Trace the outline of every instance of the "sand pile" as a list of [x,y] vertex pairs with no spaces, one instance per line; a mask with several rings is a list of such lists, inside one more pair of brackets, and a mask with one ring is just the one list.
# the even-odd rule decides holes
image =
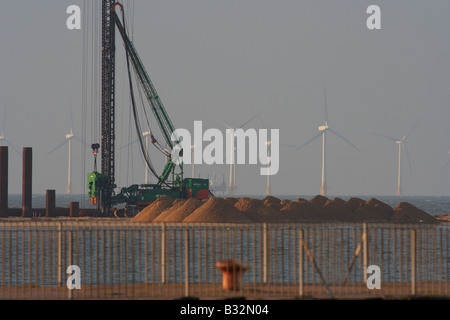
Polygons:
[[173,199],[166,197],[161,197],[137,214],[132,220],[144,222],[192,222],[207,222],[211,223],[220,222],[234,222],[239,223],[260,222],[274,223],[291,222],[382,222],[405,223],[436,223],[440,220],[408,203],[402,201],[394,208],[374,198],[367,201],[357,198],[351,198],[346,201],[340,198],[329,199],[323,196],[317,196],[309,200],[299,198],[294,201],[268,196],[262,200],[244,197],[240,198],[212,198],[202,201],[195,199]]
[[[189,201],[185,199],[176,199],[171,207],[170,207],[166,209],[152,221],[156,223],[169,222],[181,222],[182,218],[180,221],[174,221],[172,220],[176,219],[176,215],[184,214],[183,213],[183,209],[184,205]],[[173,213],[177,214],[172,218],[170,218]],[[190,213],[193,211],[189,212]]]
[[450,221],[450,215],[448,214],[442,214],[438,216],[435,217],[439,220],[439,221],[449,223]]
[[165,211],[153,221],[156,222],[169,222],[176,223],[181,222],[188,216],[197,209],[204,204],[202,201],[194,198],[192,198],[182,202],[178,203]]
[[390,222],[401,223],[436,223],[440,222],[436,218],[422,210],[417,208],[411,204],[405,202],[401,202],[393,209],[393,213],[390,218]]
[[317,222],[321,220],[318,217],[314,212],[315,211],[310,203],[306,200],[302,201],[297,201],[283,200],[282,202],[283,206],[280,211],[285,213],[289,219],[295,222]]
[[[234,205],[238,200],[238,198],[230,197],[225,197],[224,199],[229,203],[232,205]],[[207,201],[207,199],[202,200],[205,201]]]
[[275,210],[279,211],[283,207],[282,200],[272,196],[265,196],[267,197],[263,199],[263,204]]
[[340,198],[334,198],[336,199],[329,200],[325,203],[321,209],[318,214],[324,221],[341,222],[360,222],[361,220],[356,213],[348,208],[346,201]]
[[[287,222],[291,220],[283,212],[265,204],[265,201],[251,198],[240,198],[234,205],[237,209],[250,218],[253,222]],[[267,199],[268,201],[266,203],[271,203],[275,206],[277,201],[276,199]]]
[[371,199],[358,207],[354,212],[360,217],[362,221],[371,222],[386,222],[390,219],[393,214],[393,208],[386,204],[376,199],[372,198]]
[[358,198],[355,198],[353,197],[351,198],[345,202],[345,206],[349,211],[353,211],[360,206],[361,206],[365,205],[366,201],[362,199]]
[[153,222],[153,220],[157,217],[166,209],[172,207],[173,204],[175,200],[169,197],[165,196],[161,196],[155,201],[151,204],[138,213],[135,217],[132,218],[133,221],[142,222]]
[[327,197],[320,195],[318,195],[308,201],[311,204],[316,208],[322,208],[329,199]]
[[232,203],[234,201],[215,197],[216,198],[211,198],[193,212],[182,221],[190,223],[203,222],[213,223],[217,222],[240,223],[247,223],[252,221],[243,213],[239,211]]

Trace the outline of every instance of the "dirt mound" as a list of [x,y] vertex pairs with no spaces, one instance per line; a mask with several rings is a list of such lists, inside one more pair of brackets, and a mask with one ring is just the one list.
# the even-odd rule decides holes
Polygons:
[[151,204],[146,207],[142,210],[134,217],[133,216],[132,221],[143,222],[151,222],[157,217],[166,209],[173,206],[174,199],[171,198],[166,196],[161,196],[155,201]]
[[345,204],[346,208],[350,211],[354,211],[357,207],[365,205],[366,201],[362,199],[358,198],[355,198],[353,197],[351,198],[345,202]]
[[329,199],[327,197],[320,195],[318,195],[313,198],[309,200],[309,204],[310,202],[314,207],[319,208],[323,207],[325,204]]
[[323,219],[327,221],[353,222],[359,222],[360,220],[358,216],[351,210],[350,211],[347,205],[346,206],[346,201],[340,198],[335,198],[335,199],[327,201],[319,211],[319,216]]
[[286,200],[282,200],[283,206],[280,211],[281,214],[285,213],[289,219],[295,222],[316,222],[321,221],[314,212],[314,210],[311,204],[305,200],[304,202],[292,201]]
[[[157,219],[161,217],[160,222],[169,222],[176,223],[181,222],[188,216],[198,208],[204,204],[202,201],[194,198],[191,198],[184,202],[178,203],[171,208],[163,212]],[[156,223],[156,218],[155,221]]]
[[374,221],[386,222],[390,219],[393,214],[393,208],[387,204],[380,201],[374,198],[369,199],[365,204],[368,208],[367,212],[370,212],[370,216],[367,217],[368,221],[370,219]]
[[308,201],[299,197],[294,201],[285,199],[281,200],[275,197],[269,196],[261,200],[250,198],[211,198],[205,201],[194,199],[174,199],[162,196],[138,213],[132,220],[140,222],[211,222],[234,222],[238,223],[261,222],[271,223],[282,222],[380,222],[403,223],[438,223],[445,219],[440,220],[408,203],[402,201],[394,208],[374,198],[367,201],[357,198],[351,198],[347,201],[337,198],[331,200],[323,196],[317,196]]
[[252,221],[257,222],[287,222],[291,220],[288,217],[280,212],[280,211],[273,208],[264,204],[264,200],[260,200],[251,198],[245,198],[240,198],[234,205],[236,209],[237,209],[249,217]]
[[238,198],[230,197],[225,197],[224,199],[229,203],[232,205],[234,205],[238,200]]
[[271,196],[267,196],[267,197],[263,199],[263,204],[266,206],[278,211],[283,207],[282,201],[279,199],[275,197]]
[[173,212],[177,210],[182,208],[182,206],[188,201],[185,199],[176,199],[171,206],[163,210],[158,216],[154,218],[152,222],[157,223],[165,222],[169,222],[170,221],[165,221],[171,214]]
[[409,203],[401,202],[393,209],[393,213],[390,219],[391,222],[400,223],[437,223],[439,222],[436,218],[422,210],[416,207]]
[[247,223],[252,222],[245,214],[241,212],[227,200],[220,198],[210,198],[208,201],[198,208],[183,220],[182,222],[193,223],[205,222],[212,223],[218,222],[239,223]]
[[437,219],[442,222],[450,222],[450,215],[448,214],[442,214],[438,216],[436,216],[436,220]]
[[321,222],[335,222],[342,221],[338,217],[344,210],[344,202],[337,200],[331,200],[325,197],[321,196],[317,196],[310,200],[311,205],[314,210],[314,212]]

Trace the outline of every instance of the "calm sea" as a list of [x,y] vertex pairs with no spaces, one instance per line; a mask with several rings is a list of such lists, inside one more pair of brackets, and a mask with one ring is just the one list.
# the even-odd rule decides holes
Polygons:
[[[375,196],[372,198],[375,198],[393,207],[394,207],[401,202],[407,202],[432,215],[450,214],[450,196]],[[56,207],[69,207],[71,201],[79,202],[81,208],[95,208],[91,205],[87,195],[70,195],[63,194],[59,195],[56,195]],[[22,196],[19,194],[10,194],[8,200],[8,206],[11,208],[22,208]],[[46,199],[46,195],[33,195],[32,204],[34,208],[45,208]],[[300,197],[308,200],[315,196],[309,196],[277,195],[276,198],[294,200]],[[337,197],[342,199],[347,200],[353,197],[357,197],[368,201],[372,196],[346,196],[328,196],[329,199],[333,199]],[[262,199],[265,196],[247,196],[249,197]],[[216,197],[225,197],[228,195],[223,195],[219,192]],[[233,197],[240,197],[240,195],[236,195]]]

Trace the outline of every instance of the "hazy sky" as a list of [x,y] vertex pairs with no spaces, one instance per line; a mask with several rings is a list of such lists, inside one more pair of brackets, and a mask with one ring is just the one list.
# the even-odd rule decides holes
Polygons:
[[[411,175],[404,157],[403,187],[405,195],[450,195],[450,165],[443,169],[450,156],[450,68],[450,2],[446,0],[419,1],[407,0],[386,1],[340,0],[136,0],[124,2],[126,10],[132,9],[134,43],[175,126],[191,128],[194,120],[203,120],[204,127],[225,130],[221,122],[236,126],[264,109],[263,118],[267,128],[280,129],[280,143],[301,145],[315,135],[324,121],[322,82],[328,93],[329,125],[358,147],[357,151],[335,136],[327,135],[328,194],[333,195],[395,195],[397,178],[397,144],[371,134],[376,132],[395,137],[402,137],[419,118],[424,116],[406,142],[413,171]],[[6,136],[20,151],[24,147],[33,147],[33,192],[42,194],[47,189],[56,189],[57,193],[65,193],[67,183],[68,145],[48,156],[43,155],[63,141],[70,127],[69,101],[72,101],[75,135],[86,137],[88,143],[99,142],[91,133],[92,121],[85,118],[86,127],[82,133],[82,81],[83,29],[90,27],[82,23],[82,30],[68,30],[66,8],[73,4],[85,9],[88,1],[72,0],[0,0],[0,124],[3,123],[3,109],[7,107]],[[313,195],[319,193],[321,174],[321,141],[317,140],[299,151],[280,147],[280,171],[271,179],[273,195]],[[137,137],[128,117],[130,109],[125,82],[123,47],[118,34],[117,115],[117,184],[121,187],[134,183],[143,183],[143,167],[138,148],[131,154],[119,148]],[[88,147],[84,160],[79,143],[74,142],[72,180],[74,193],[86,192],[86,173],[93,170],[93,157]],[[259,165],[238,167],[237,184],[241,194],[264,195],[266,178],[259,175]],[[22,166],[20,158],[10,148],[9,192],[21,193]],[[381,9],[381,30],[369,30],[366,25],[368,5],[379,5]],[[228,176],[228,165],[211,166],[195,166],[196,175],[217,175],[219,181]],[[253,121],[249,127],[261,128],[260,121]],[[87,112],[89,118],[93,106],[89,103]]]

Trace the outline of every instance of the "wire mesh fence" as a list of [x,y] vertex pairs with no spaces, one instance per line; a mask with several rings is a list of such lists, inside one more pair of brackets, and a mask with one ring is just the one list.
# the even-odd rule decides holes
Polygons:
[[351,224],[158,224],[154,223],[69,221],[0,222],[0,299],[171,299],[183,297],[216,298],[239,296],[251,299],[347,298],[429,296],[450,297],[450,250],[449,225]]

